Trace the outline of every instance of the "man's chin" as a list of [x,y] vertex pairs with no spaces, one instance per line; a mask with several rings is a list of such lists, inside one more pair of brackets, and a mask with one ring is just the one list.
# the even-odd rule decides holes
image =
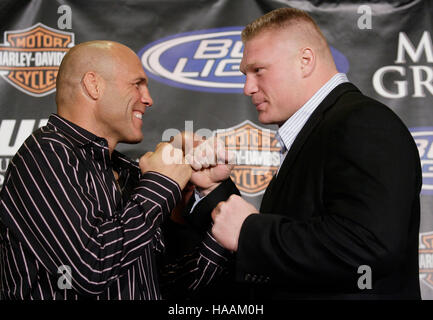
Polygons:
[[285,121],[280,122],[274,119],[268,117],[264,114],[263,113],[258,115],[258,120],[261,124],[266,125],[279,125],[285,122]]
[[258,121],[262,124],[266,124],[264,125],[271,124],[272,124],[272,120],[271,122],[265,115],[261,114],[259,114],[258,119]]
[[139,136],[133,137],[130,137],[119,142],[130,144],[135,144],[140,143],[143,139],[143,135]]

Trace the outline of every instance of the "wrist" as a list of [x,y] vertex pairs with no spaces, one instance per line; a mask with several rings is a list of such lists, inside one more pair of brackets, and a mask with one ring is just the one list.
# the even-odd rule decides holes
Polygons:
[[210,186],[206,188],[201,188],[196,186],[196,189],[197,191],[200,195],[202,197],[206,196],[219,186],[221,182],[217,182],[219,183],[215,183]]

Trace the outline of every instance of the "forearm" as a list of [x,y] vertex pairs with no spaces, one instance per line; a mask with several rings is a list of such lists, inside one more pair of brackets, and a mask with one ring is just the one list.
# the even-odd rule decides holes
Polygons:
[[222,183],[196,205],[191,212],[191,208],[195,200],[193,196],[192,198],[184,211],[185,224],[180,225],[170,221],[164,224],[164,229],[166,245],[166,251],[161,260],[161,270],[163,283],[162,287],[165,292],[167,297],[185,294],[190,294],[211,283],[225,271],[227,266],[233,259],[233,254],[226,250],[215,240],[210,231],[212,224],[211,213],[215,206],[221,201],[227,200],[232,193],[238,194],[239,192],[230,178],[222,182]]
[[[233,194],[240,195],[240,193],[236,186],[230,178],[228,178],[222,182],[211,192],[208,195],[201,199],[199,203],[195,205],[191,213],[187,209],[184,214],[185,220],[191,225],[197,229],[203,232],[207,230],[212,222],[211,215],[212,210],[217,206],[220,201],[225,201]],[[195,200],[193,196],[187,208],[191,208]]]
[[375,275],[375,281],[394,267],[393,263],[397,261],[396,256],[389,252],[389,248],[368,229],[341,216],[332,216],[318,217],[303,221],[291,221],[280,215],[270,214],[249,215],[242,226],[236,260],[237,280],[249,282],[254,281],[259,278],[266,283],[277,285],[284,285],[294,290],[299,290],[330,287],[340,290],[356,290],[358,276],[357,271],[360,265],[367,265],[371,267]]
[[181,254],[178,252],[170,254],[166,254],[161,259],[160,264],[161,286],[163,294],[166,298],[171,298],[191,296],[218,280],[221,274],[226,270],[228,265],[233,258],[232,254],[219,245],[208,231],[204,236],[203,240],[197,243],[195,247],[190,248]]

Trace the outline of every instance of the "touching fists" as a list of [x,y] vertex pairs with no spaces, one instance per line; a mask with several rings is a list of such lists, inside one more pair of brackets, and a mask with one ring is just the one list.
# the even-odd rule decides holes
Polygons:
[[163,174],[177,182],[182,190],[191,178],[192,170],[190,165],[185,162],[182,150],[173,147],[170,143],[163,142],[158,144],[154,152],[148,152],[141,157],[139,161],[139,165],[142,172],[153,171]]

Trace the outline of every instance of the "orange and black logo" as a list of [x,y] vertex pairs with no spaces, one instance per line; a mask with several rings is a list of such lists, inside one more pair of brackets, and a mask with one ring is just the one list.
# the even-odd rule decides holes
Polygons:
[[420,278],[422,282],[428,286],[433,289],[433,232],[429,232],[427,233],[420,233],[419,246],[419,268]]
[[236,156],[236,165],[232,171],[231,177],[243,195],[250,196],[257,196],[263,193],[275,173],[278,169],[280,162],[280,144],[275,138],[275,131],[260,127],[248,120],[246,120],[238,125],[230,128],[216,131],[216,136],[224,141],[226,148],[234,152]]
[[12,31],[6,31],[4,34],[4,43],[0,45],[0,75],[12,85],[21,91],[32,96],[41,97],[50,94],[55,91],[56,78],[60,64],[64,56],[70,48],[74,46],[74,34],[69,32],[65,32],[50,28],[41,23],[38,23],[27,29]]

